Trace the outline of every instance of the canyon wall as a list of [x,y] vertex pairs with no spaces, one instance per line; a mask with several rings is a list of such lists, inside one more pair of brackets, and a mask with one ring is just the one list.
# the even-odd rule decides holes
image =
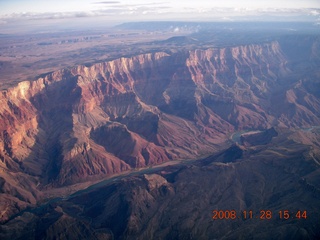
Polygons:
[[158,164],[172,160],[196,158],[218,151],[227,140],[232,132],[243,129],[266,129],[274,126],[287,127],[306,127],[320,124],[320,99],[310,84],[319,85],[319,80],[310,81],[315,75],[309,72],[302,77],[287,66],[292,60],[282,50],[278,42],[224,48],[186,51],[170,54],[162,52],[149,53],[86,66],[82,65],[46,74],[34,81],[25,81],[0,93],[0,130],[1,206],[2,220],[18,212],[29,204],[34,204],[42,188],[70,185],[82,181],[93,180],[132,169]]

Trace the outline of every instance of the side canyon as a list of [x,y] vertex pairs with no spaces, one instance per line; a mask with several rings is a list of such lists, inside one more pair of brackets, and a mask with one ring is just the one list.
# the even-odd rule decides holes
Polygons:
[[[254,135],[242,137],[245,147],[232,143],[231,137],[235,132],[259,130],[258,138],[260,142],[269,143],[273,137],[288,130],[295,132],[290,143],[299,141],[309,146],[307,151],[311,158],[320,159],[319,134],[309,136],[307,131],[299,131],[314,126],[320,126],[320,39],[316,37],[302,36],[289,39],[253,44],[216,48],[154,52],[97,63],[88,66],[80,65],[45,74],[33,81],[24,81],[11,88],[0,90],[0,222],[5,223],[12,219],[25,209],[36,206],[38,202],[44,200],[43,192],[84,182],[101,180],[117,174],[177,160],[200,159],[227,150],[224,155],[219,155],[223,162],[231,161],[235,148],[242,153],[246,147],[254,145],[255,140]],[[162,176],[146,175],[145,178],[149,181],[145,188],[156,188],[163,185],[170,196],[173,185]],[[141,178],[133,180],[143,185]],[[267,131],[267,136],[262,135],[262,131]],[[150,186],[153,182],[158,187]],[[201,171],[190,169],[186,171]],[[182,178],[188,178],[181,173]],[[154,193],[163,196],[160,192]]]

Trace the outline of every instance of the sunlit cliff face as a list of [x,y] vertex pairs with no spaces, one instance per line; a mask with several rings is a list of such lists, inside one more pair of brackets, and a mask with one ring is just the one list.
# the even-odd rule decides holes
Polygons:
[[[196,158],[217,151],[228,139],[232,132],[243,129],[265,129],[272,126],[289,127],[301,127],[319,124],[320,102],[308,84],[308,80],[313,73],[309,73],[302,79],[287,65],[293,60],[282,50],[282,46],[277,42],[201,50],[184,51],[172,54],[161,52],[151,53],[95,64],[89,67],[81,65],[47,74],[34,81],[21,82],[16,86],[2,91],[0,97],[0,153],[5,192],[21,192],[17,199],[5,202],[3,219],[18,210],[9,203],[17,201],[22,209],[28,203],[34,203],[39,193],[35,186],[44,185],[60,186],[99,178],[131,169],[158,164],[172,160]],[[314,45],[312,57],[319,56],[317,50],[318,45]],[[20,181],[27,183],[24,187],[18,186]]]

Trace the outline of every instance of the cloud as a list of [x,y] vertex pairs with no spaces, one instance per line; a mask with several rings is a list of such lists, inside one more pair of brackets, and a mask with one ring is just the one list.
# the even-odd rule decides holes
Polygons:
[[314,9],[310,11],[310,14],[313,16],[319,16],[320,14],[320,10],[316,10]]
[[222,19],[220,20],[224,21],[233,22],[234,20],[232,18],[228,17],[222,17]]
[[122,2],[118,1],[102,1],[100,2],[94,2],[91,4],[107,4],[105,5],[112,4],[119,4]]
[[[262,8],[258,9],[246,8],[221,8],[187,7],[181,8],[162,2],[141,3],[135,4],[131,3],[127,4],[122,3],[119,1],[98,1],[93,3],[97,7],[89,11],[67,12],[32,13],[16,13],[8,15],[0,16],[0,20],[6,21],[10,21],[15,19],[25,21],[23,20],[44,19],[62,19],[100,17],[111,17],[115,20],[119,21],[131,19],[133,20],[144,19],[157,19],[161,20],[166,19],[193,19],[196,21],[204,19],[208,21],[220,20],[229,21],[236,20],[237,18],[246,17],[246,19],[258,19],[267,16],[271,16],[286,18],[295,19],[296,16],[304,16],[309,17],[309,20],[318,22],[318,19],[320,15],[320,8],[307,9],[273,8]],[[121,17],[126,14],[128,18]]]

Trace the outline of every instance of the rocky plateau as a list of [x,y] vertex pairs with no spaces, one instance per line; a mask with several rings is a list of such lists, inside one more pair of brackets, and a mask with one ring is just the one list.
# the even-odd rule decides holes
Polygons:
[[[128,235],[139,237],[127,239],[147,239],[156,232],[156,239],[191,239],[192,234],[206,240],[200,233],[206,230],[195,220],[206,221],[206,207],[209,203],[222,203],[226,193],[218,197],[220,188],[214,188],[205,193],[200,188],[202,180],[197,176],[190,182],[181,180],[193,176],[208,175],[209,182],[222,184],[226,190],[233,180],[230,176],[241,176],[249,170],[248,160],[255,171],[265,168],[266,172],[261,175],[255,172],[232,187],[244,187],[243,195],[236,195],[240,207],[252,207],[253,202],[257,201],[256,209],[263,207],[262,202],[280,199],[268,192],[263,197],[248,195],[251,190],[258,191],[272,172],[285,184],[295,171],[300,176],[300,188],[307,186],[301,177],[319,171],[319,133],[300,130],[320,125],[320,38],[303,36],[298,38],[229,47],[187,50],[175,52],[154,52],[93,64],[89,66],[80,65],[45,74],[33,81],[24,81],[11,88],[1,90],[0,98],[0,219],[3,224],[1,237],[10,238],[9,229],[22,217],[34,227],[44,218],[45,232],[28,233],[30,238],[69,238],[70,231],[75,239],[85,232],[87,237],[106,239],[116,236],[125,239]],[[157,173],[130,178],[106,187],[97,199],[103,203],[83,203],[80,197],[58,204],[46,206],[52,214],[43,216],[39,208],[36,213],[23,212],[44,200],[43,192],[84,182],[100,180],[118,174],[177,160],[198,159],[212,156],[203,161],[203,165],[196,165],[175,171],[167,169],[168,173]],[[202,210],[190,216],[194,223],[181,212],[177,213],[179,204],[192,204],[193,199],[187,197],[186,184],[191,185],[194,193],[209,196],[209,202],[196,202],[194,207]],[[295,164],[292,149],[282,156],[292,164],[292,169],[275,161],[264,160],[264,156],[275,154],[279,160],[282,153],[272,140],[278,138],[279,146],[300,149],[302,156]],[[260,132],[241,136],[242,145],[232,145],[230,135],[241,130],[255,130]],[[155,209],[169,208],[173,216],[157,215]],[[144,223],[153,221],[162,226],[159,233]],[[254,163],[248,154],[257,152],[260,160]],[[232,238],[227,227],[217,235]],[[299,163],[308,165],[306,172],[297,171]],[[178,235],[185,229],[193,228],[190,236]],[[124,224],[116,225],[109,221],[115,217]],[[73,224],[69,233],[62,227],[67,224]],[[222,221],[209,231],[223,228]],[[275,151],[266,150],[262,145],[274,146]],[[236,167],[237,159],[248,159]],[[94,223],[89,228],[85,222],[94,219]],[[263,236],[276,237],[263,230]],[[308,184],[318,190],[319,185],[313,183]],[[22,224],[15,225],[27,230],[27,225]],[[290,133],[284,139],[281,131]],[[272,170],[279,163],[281,170]],[[275,179],[270,184],[275,188],[277,184]],[[85,212],[77,216],[78,208]],[[291,225],[284,231],[289,235]],[[257,180],[251,187],[251,178]],[[115,205],[114,210],[104,206]],[[60,236],[56,229],[63,229]],[[292,189],[288,186],[288,195]],[[299,236],[305,236],[303,230]],[[307,235],[313,237],[319,233]]]

